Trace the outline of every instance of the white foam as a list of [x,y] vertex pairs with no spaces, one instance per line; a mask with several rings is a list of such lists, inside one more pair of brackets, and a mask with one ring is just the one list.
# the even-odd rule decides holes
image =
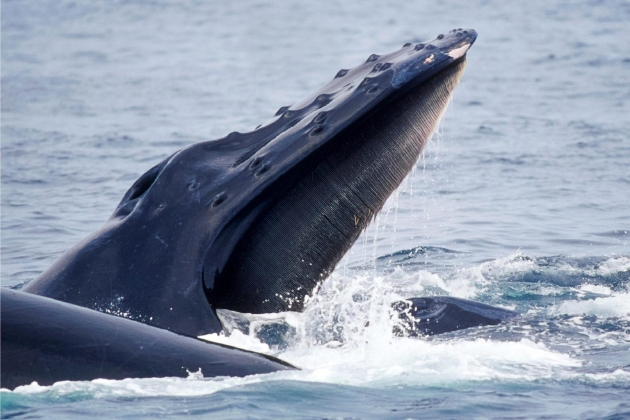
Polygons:
[[603,276],[611,275],[626,271],[630,272],[630,257],[620,256],[622,257],[612,257],[600,264],[596,269],[592,270],[592,274]]
[[574,377],[582,381],[589,383],[594,383],[598,384],[602,383],[611,384],[617,384],[623,386],[627,386],[630,382],[630,372],[626,370],[618,369],[612,372],[596,373],[592,373],[576,375]]
[[612,294],[612,291],[610,287],[604,285],[584,284],[579,287],[580,292],[585,292],[602,295],[606,295],[608,296]]
[[597,298],[588,300],[576,301],[566,301],[555,307],[549,310],[552,315],[562,314],[571,315],[594,315],[598,317],[630,317],[630,294],[626,293],[622,293],[613,296]]
[[366,347],[349,346],[339,349],[331,349],[321,346],[299,349],[295,348],[280,354],[284,359],[297,365],[310,367],[304,373],[305,380],[341,383],[349,385],[389,385],[400,382],[407,384],[443,384],[461,381],[500,379],[532,380],[551,377],[559,370],[581,366],[581,362],[567,355],[549,350],[543,345],[525,339],[517,342],[503,342],[481,339],[471,340],[458,340],[450,342],[429,342],[421,340],[404,338],[394,338],[369,343]]
[[[126,396],[187,396],[206,395],[226,389],[264,382],[282,380],[321,382],[376,387],[402,384],[419,385],[447,385],[463,381],[481,381],[496,380],[519,381],[576,379],[583,381],[614,382],[629,382],[630,373],[620,370],[611,373],[585,374],[578,371],[583,362],[568,354],[555,351],[533,340],[501,341],[488,338],[433,340],[393,337],[392,330],[397,318],[391,313],[391,303],[407,297],[439,293],[471,298],[490,282],[490,274],[533,270],[536,263],[517,254],[457,272],[453,278],[444,278],[438,274],[422,270],[411,273],[399,268],[386,276],[373,273],[363,273],[344,276],[337,272],[321,285],[315,296],[307,300],[305,312],[245,316],[249,330],[246,334],[234,327],[226,334],[214,334],[199,338],[276,356],[304,369],[300,371],[286,371],[243,378],[202,378],[204,372],[192,372],[189,378],[129,379],[118,381],[100,379],[89,382],[60,382],[49,387],[33,384],[17,388],[15,392],[30,394],[45,392],[62,395],[80,392],[99,398]],[[630,294],[615,292],[603,285],[582,285],[577,290],[583,293],[594,293],[602,296],[595,299],[564,302],[550,310],[553,314],[574,315],[576,326],[582,326],[582,314],[602,316],[630,316]],[[266,322],[285,322],[295,331],[285,350],[274,349],[256,338],[256,330]],[[624,269],[626,263],[619,258],[612,258],[598,268],[611,271]]]
[[59,382],[51,386],[40,386],[35,383],[17,388],[14,392],[29,394],[49,392],[59,395],[78,393],[88,393],[95,398],[142,396],[195,396],[211,394],[225,389],[259,383],[265,381],[290,380],[331,383],[359,386],[388,386],[402,383],[414,385],[448,384],[459,381],[510,380],[533,380],[551,378],[564,370],[579,367],[581,362],[567,355],[549,350],[543,345],[525,339],[517,342],[501,342],[482,339],[435,343],[414,339],[397,338],[370,342],[362,346],[345,345],[339,348],[332,348],[323,345],[293,348],[278,355],[284,359],[299,366],[306,367],[301,371],[288,371],[237,378],[225,377],[200,379],[200,375],[192,375],[187,379],[173,378],[109,380],[99,379],[89,382]]
[[228,335],[223,333],[215,334],[208,334],[197,338],[211,342],[228,345],[239,348],[260,353],[268,354],[270,350],[269,346],[252,336],[244,334],[238,330],[234,330]]
[[[35,382],[29,385],[17,387],[13,392],[24,394],[35,394],[49,392],[58,395],[64,395],[76,393],[87,393],[96,398],[125,397],[187,396],[208,395],[229,388],[256,383],[270,379],[265,377],[271,375],[253,375],[244,378],[224,377],[207,379],[191,378],[158,378],[113,380],[101,379],[85,382],[62,381],[49,386],[40,386]],[[280,375],[272,374],[276,379],[280,379]],[[4,389],[3,392],[11,392]]]
[[485,273],[494,273],[503,276],[529,272],[538,268],[538,266],[535,260],[527,257],[520,251],[518,251],[505,257],[496,259],[482,264],[478,267]]

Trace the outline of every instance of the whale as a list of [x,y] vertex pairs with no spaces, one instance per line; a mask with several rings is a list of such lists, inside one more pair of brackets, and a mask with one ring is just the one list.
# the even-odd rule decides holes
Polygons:
[[302,310],[304,299],[330,272],[414,166],[424,146],[439,121],[464,70],[466,53],[477,37],[475,30],[455,30],[425,43],[407,44],[390,54],[373,54],[355,68],[340,70],[330,82],[294,105],[280,108],[271,120],[248,133],[234,132],[220,139],[196,143],[174,153],[147,171],[131,186],[105,225],[59,258],[53,265],[21,290],[104,312],[121,313],[132,319],[194,337],[222,330],[214,311],[218,308],[253,313]]
[[396,302],[391,306],[399,321],[394,328],[394,334],[398,336],[409,337],[431,336],[471,328],[498,324],[510,319],[520,317],[519,312],[465,299],[447,296],[434,296],[432,297],[416,297]]
[[[20,358],[39,357],[38,362],[50,367],[61,357],[70,367],[51,370],[50,381],[67,379],[73,360],[92,360],[76,353],[81,334],[74,334],[64,342],[40,332],[41,340],[19,340],[21,330],[39,330],[38,318],[48,327],[63,317],[63,329],[83,331],[85,318],[101,326],[93,345],[100,349],[114,331],[144,331],[136,346],[154,335],[175,346],[169,350],[158,348],[148,359],[161,352],[178,355],[200,345],[195,337],[223,331],[216,311],[220,309],[253,314],[303,310],[306,299],[328,276],[414,166],[442,116],[466,65],[466,54],[477,38],[475,30],[458,28],[423,43],[407,43],[389,54],[373,54],[354,68],[339,70],[327,84],[294,105],[281,107],[270,120],[247,133],[233,132],[220,139],[199,142],[181,149],[149,169],[129,189],[104,225],[61,256],[52,266],[16,293],[2,292],[2,378],[17,374],[20,363],[41,366]],[[136,357],[125,357],[125,348],[112,349],[112,362],[99,371],[82,368],[81,380],[93,377],[117,378],[116,361],[132,366],[122,374],[142,378],[148,368]],[[182,362],[179,368],[152,369],[153,376],[168,376],[199,367],[212,374],[212,369]],[[35,312],[23,322],[9,316],[5,325],[5,293],[7,314],[43,305],[51,310]],[[239,353],[231,358],[236,376],[246,374],[249,368],[236,368],[251,362]],[[293,368],[278,361],[268,361],[274,370]],[[5,348],[13,348],[13,358],[5,361]],[[207,344],[209,361],[217,349]],[[20,382],[27,383],[29,375],[20,375]],[[58,349],[57,353],[46,353],[45,348]],[[40,300],[29,303],[29,294]]]
[[2,322],[1,374],[0,385],[4,388],[11,389],[36,382],[43,387],[62,380],[82,381],[100,378],[111,379],[164,377],[186,377],[244,376],[297,369],[288,363],[273,357],[185,336],[135,321],[17,290],[3,289],[1,294]]

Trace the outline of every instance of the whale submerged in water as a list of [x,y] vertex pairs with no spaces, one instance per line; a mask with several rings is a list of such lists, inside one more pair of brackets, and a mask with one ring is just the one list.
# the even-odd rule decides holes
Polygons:
[[[35,381],[45,385],[61,380],[87,380],[97,378],[183,376],[200,368],[205,376],[231,375],[236,376],[294,368],[280,360],[197,340],[199,336],[223,330],[215,311],[220,308],[249,314],[302,310],[306,296],[327,277],[413,167],[445,109],[465,67],[465,54],[476,39],[476,31],[457,29],[422,44],[407,44],[390,54],[369,56],[365,62],[350,70],[340,70],[331,81],[298,104],[280,108],[270,121],[247,133],[232,133],[221,139],[197,143],[176,152],[146,172],[133,184],[104,226],[63,255],[54,265],[19,291],[2,290],[2,387],[13,387]],[[482,316],[471,322],[454,322],[454,328],[493,322]],[[423,332],[441,332],[438,324],[425,323]],[[447,312],[459,316],[476,310],[472,302],[464,310]],[[126,319],[111,314],[125,314]]]

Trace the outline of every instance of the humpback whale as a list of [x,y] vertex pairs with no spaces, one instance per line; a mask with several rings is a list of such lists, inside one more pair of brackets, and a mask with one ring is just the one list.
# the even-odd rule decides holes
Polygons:
[[242,376],[294,369],[290,364],[269,356],[208,342],[174,333],[120,317],[107,314],[59,301],[10,289],[4,289],[1,294],[2,316],[2,362],[1,387],[10,389],[36,381],[40,385],[50,385],[61,380],[90,380],[98,378],[115,379],[157,377],[186,377],[193,373],[201,373],[204,377],[225,376]]
[[505,320],[519,316],[517,312],[464,299],[444,296],[428,297],[413,298],[394,303],[393,308],[401,322],[395,326],[395,334],[408,337],[415,337],[423,335],[435,335],[479,326],[496,325]]
[[[268,359],[253,370],[252,354],[231,353],[208,344],[207,359],[233,364],[234,369],[202,369],[203,350],[194,337],[222,331],[216,309],[253,313],[301,311],[306,298],[329,274],[411,170],[447,106],[464,69],[466,53],[478,36],[474,30],[459,28],[424,43],[408,43],[390,54],[373,54],[355,68],[340,70],[330,82],[298,103],[280,108],[271,120],[248,133],[233,132],[224,138],[197,143],[178,151],[150,169],[131,186],[105,225],[60,257],[50,268],[17,292],[2,292],[2,383],[24,384],[41,376],[19,373],[21,364],[32,366],[30,373],[44,366],[50,374],[48,381],[74,379],[182,375],[182,367],[210,373],[239,375],[291,368],[279,361]],[[85,318],[99,326],[94,344],[98,349],[114,331],[136,340],[127,346],[106,344],[109,360],[98,373],[86,367],[95,355],[83,353],[79,333],[67,335],[65,341],[44,333],[38,324],[52,328],[59,319],[60,328],[88,333],[81,324]],[[154,339],[166,344],[144,353],[146,358],[164,361],[159,364],[124,355]],[[20,328],[40,335],[40,340],[25,340]],[[80,365],[80,376],[67,376],[74,363]],[[186,353],[187,359],[163,360]],[[52,367],[59,360],[62,367]]]

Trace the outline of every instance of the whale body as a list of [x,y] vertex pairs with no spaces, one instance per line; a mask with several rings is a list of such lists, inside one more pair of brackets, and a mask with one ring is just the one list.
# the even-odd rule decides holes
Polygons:
[[445,109],[464,68],[466,52],[476,38],[476,31],[458,29],[423,44],[408,44],[390,54],[369,56],[365,62],[354,68],[340,71],[330,82],[297,104],[279,109],[274,118],[250,133],[232,133],[221,139],[196,143],[175,153],[142,175],[131,187],[105,225],[62,256],[54,265],[24,287],[24,291],[101,311],[117,311],[142,322],[194,337],[222,330],[214,310],[218,308],[255,313],[301,310],[305,298],[330,272],[412,168]]
[[272,357],[177,334],[127,319],[40,296],[15,290],[3,289],[1,295],[2,318],[1,387],[10,389],[36,381],[40,385],[50,385],[61,380],[92,380],[98,378],[113,379],[163,377],[187,377],[191,374],[198,374],[204,377],[229,376],[242,376],[295,369],[290,364]]
[[[2,291],[3,387],[6,374],[21,378],[9,384],[27,383],[29,374],[20,375],[11,358],[5,364],[5,348],[21,349],[10,354],[37,354],[31,366],[53,366],[53,360],[62,360],[63,367],[51,370],[49,380],[182,375],[182,368],[199,366],[205,345],[209,362],[230,359],[235,369],[220,370],[226,374],[247,375],[251,356],[233,353],[226,359],[211,344],[200,343],[193,338],[223,330],[215,310],[261,313],[302,310],[305,299],[330,273],[413,167],[435,129],[463,72],[467,52],[478,36],[474,30],[455,29],[428,42],[406,45],[386,55],[373,54],[353,69],[341,69],[328,84],[293,106],[281,107],[271,120],[248,133],[233,133],[216,140],[197,143],[174,153],[150,169],[131,186],[105,225],[67,252],[47,270],[21,290],[25,293]],[[134,345],[142,346],[153,334],[173,348],[157,347],[148,359],[190,353],[196,363],[159,363],[123,355],[133,349],[120,344],[108,349],[117,354],[99,373],[83,366],[94,356],[76,352],[86,331],[79,313],[103,326],[94,334],[97,355],[110,332],[140,331]],[[37,317],[48,317],[42,324],[52,327],[58,319],[71,334],[65,342],[49,334],[41,334],[41,341],[27,340],[18,331],[38,329]],[[41,307],[22,324],[9,312],[5,324],[5,297],[8,311],[29,312],[29,294]],[[262,369],[277,370],[291,367],[269,358]],[[82,364],[80,377],[68,376],[73,363]],[[123,370],[115,360],[127,360]]]

